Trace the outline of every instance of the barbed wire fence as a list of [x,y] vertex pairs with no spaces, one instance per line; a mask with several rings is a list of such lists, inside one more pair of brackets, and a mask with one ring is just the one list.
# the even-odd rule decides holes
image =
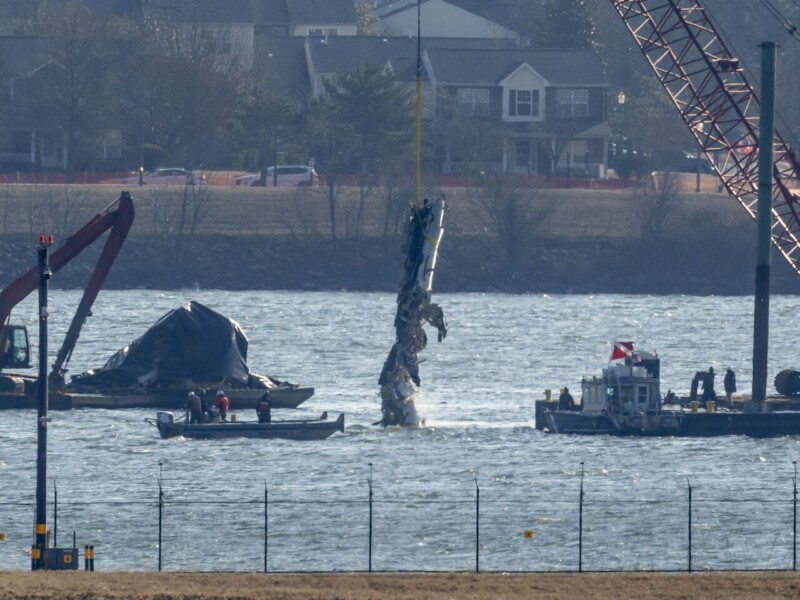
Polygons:
[[[735,570],[797,570],[797,476],[786,489],[736,490],[694,489],[688,479],[683,494],[658,497],[642,497],[597,490],[581,474],[579,485],[566,487],[558,500],[503,498],[493,489],[487,494],[475,479],[473,496],[446,497],[440,491],[403,498],[373,488],[371,475],[365,488],[345,497],[327,498],[278,495],[265,482],[260,489],[243,491],[232,500],[229,490],[198,493],[169,489],[160,478],[156,490],[122,491],[116,499],[86,499],[50,502],[50,546],[70,547],[74,535],[82,545],[93,544],[98,571],[159,571],[370,572],[385,571],[577,572]],[[6,539],[0,543],[0,568],[27,569],[35,504],[0,500],[0,530]]]

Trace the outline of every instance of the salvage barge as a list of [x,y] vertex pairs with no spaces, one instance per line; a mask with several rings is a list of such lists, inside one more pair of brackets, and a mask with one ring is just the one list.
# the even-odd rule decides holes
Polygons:
[[725,435],[742,435],[761,437],[800,435],[800,411],[776,410],[769,412],[746,412],[737,410],[719,409],[711,402],[702,412],[697,404],[673,409],[665,408],[660,391],[660,358],[655,354],[638,351],[620,362],[609,364],[599,377],[584,377],[581,383],[582,400],[573,411],[559,408],[558,402],[536,401],[535,428],[551,433],[590,435],[706,437]]

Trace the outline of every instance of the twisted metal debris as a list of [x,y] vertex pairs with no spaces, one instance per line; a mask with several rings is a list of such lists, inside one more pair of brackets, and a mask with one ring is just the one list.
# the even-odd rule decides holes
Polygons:
[[417,426],[423,423],[416,410],[415,401],[420,385],[418,353],[427,346],[427,336],[422,326],[427,322],[438,328],[438,342],[445,340],[447,331],[442,310],[437,304],[431,302],[432,283],[439,245],[443,234],[444,196],[431,202],[426,198],[421,208],[413,207],[406,226],[406,257],[403,276],[397,298],[397,310],[395,320],[396,340],[385,362],[379,380],[382,408],[382,418],[380,422],[383,426]]

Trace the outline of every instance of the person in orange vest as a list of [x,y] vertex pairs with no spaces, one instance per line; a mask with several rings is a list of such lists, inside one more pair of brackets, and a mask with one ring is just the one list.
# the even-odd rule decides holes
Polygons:
[[216,396],[214,403],[214,407],[217,409],[219,416],[221,422],[226,422],[226,416],[229,409],[229,398],[225,394],[223,390],[218,390]]
[[270,399],[270,392],[267,388],[256,406],[256,410],[258,417],[259,423],[269,423],[271,420],[271,409],[269,401]]

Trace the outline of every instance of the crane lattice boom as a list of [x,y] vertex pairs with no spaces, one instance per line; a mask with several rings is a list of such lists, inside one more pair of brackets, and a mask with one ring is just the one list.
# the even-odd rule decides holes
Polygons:
[[[759,103],[755,91],[748,81],[738,59],[729,50],[699,0],[610,0],[643,53],[725,187],[755,220],[757,213],[758,177]],[[800,273],[800,197],[791,189],[800,187],[800,166],[792,149],[776,131],[774,135],[774,170],[772,241],[795,271]]]

